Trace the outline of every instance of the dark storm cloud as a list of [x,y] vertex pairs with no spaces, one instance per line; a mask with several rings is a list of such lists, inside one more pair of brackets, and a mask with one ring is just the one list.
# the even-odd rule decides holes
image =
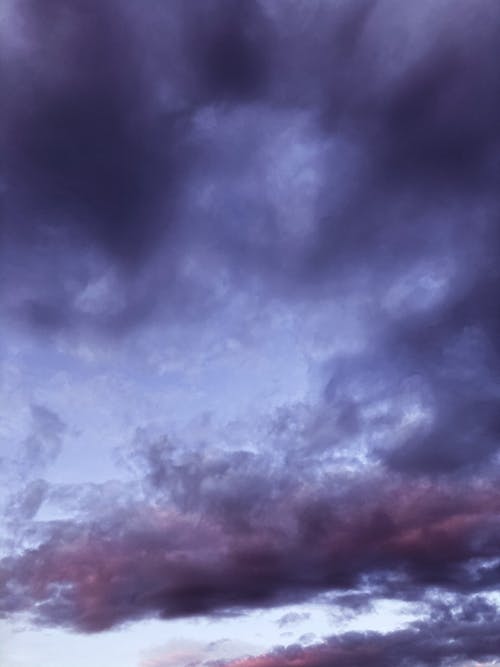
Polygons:
[[[182,273],[183,259],[194,251],[208,291],[197,298],[207,299],[212,285],[212,264],[196,254],[199,243],[209,248],[217,265],[258,277],[272,266],[277,280],[266,281],[271,291],[286,282],[300,295],[311,280],[333,290],[346,285],[338,277],[371,270],[374,285],[384,284],[418,257],[462,252],[471,238],[485,241],[492,264],[499,253],[493,215],[474,232],[463,210],[481,202],[498,209],[494,185],[497,165],[499,88],[494,65],[497,46],[495,23],[499,10],[485,0],[473,11],[460,2],[449,22],[447,3],[439,3],[434,13],[424,8],[408,13],[385,2],[272,2],[213,0],[206,3],[151,3],[147,9],[134,3],[53,1],[42,11],[31,1],[19,4],[12,30],[20,33],[16,48],[7,46],[3,82],[9,93],[2,115],[4,282],[23,285],[10,310],[23,312],[29,322],[51,330],[90,323],[101,327],[117,319],[125,329],[150,316],[158,304],[192,298]],[[299,251],[275,225],[270,184],[257,177],[261,166],[244,144],[268,142],[269,134],[254,135],[252,114],[263,129],[289,124],[291,112],[305,112],[315,119],[314,140],[333,144],[329,159],[315,173],[323,185],[316,213]],[[77,296],[111,267],[118,272],[110,298],[120,315],[83,310]],[[216,186],[226,192],[227,206],[199,211],[197,223],[191,219],[194,193],[213,186],[214,172],[222,180]],[[246,173],[235,163],[229,146],[235,141],[227,117],[237,108],[251,122],[239,124],[240,161],[247,165]],[[206,109],[212,109],[215,145],[192,130],[194,120]],[[351,146],[357,158],[343,181],[344,157],[337,142]],[[411,48],[403,38],[408,30],[415,33]],[[229,175],[239,170],[246,187]],[[232,241],[228,244],[227,225],[232,217]],[[259,202],[247,215],[247,201]],[[456,212],[445,210],[452,201]]]
[[269,80],[271,65],[271,52],[272,26],[265,16],[258,2],[254,0],[246,0],[236,3],[226,0],[210,0],[202,5],[193,4],[185,11],[194,13],[188,21],[187,46],[195,72],[201,95],[209,101],[217,101],[234,102],[257,99],[265,94]]
[[[179,315],[179,304],[193,298],[182,271],[186,250],[194,243],[186,198],[199,184],[192,180],[196,151],[191,122],[199,110],[208,106],[250,104],[266,92],[272,29],[261,7],[254,0],[236,3],[219,0],[204,4],[156,3],[138,13],[135,3],[53,1],[42,10],[33,2],[24,2],[14,9],[11,29],[18,40],[12,48],[6,47],[3,87],[9,92],[2,114],[2,192],[3,284],[15,286],[15,293],[5,290],[3,300],[9,310],[36,328],[51,330],[91,326],[127,329],[148,317],[159,299],[165,305],[173,301]],[[104,313],[82,306],[78,296],[111,270],[117,274]]]
[[[86,2],[68,3],[60,0],[48,3],[42,10],[33,2],[20,3],[16,10],[20,18],[12,30],[21,30],[22,50],[6,54],[2,85],[9,91],[2,114],[3,190],[2,225],[2,301],[9,312],[24,319],[34,328],[48,331],[88,324],[126,326],[145,317],[155,300],[149,283],[137,282],[137,274],[160,240],[171,230],[183,172],[189,160],[185,140],[189,116],[183,109],[162,107],[132,24],[113,3]],[[109,295],[103,312],[78,304],[78,296],[111,270],[116,272],[115,283],[108,288]],[[164,270],[164,279],[169,280],[169,272]]]
[[[7,104],[5,150],[7,169],[5,226],[8,234],[36,247],[52,235],[70,243],[68,250],[75,250],[89,241],[120,262],[134,264],[149,250],[171,217],[171,206],[181,166],[182,117],[156,108],[146,68],[138,52],[139,46],[131,28],[111,3],[67,3],[56,0],[42,9],[31,3],[21,5],[19,10],[25,17],[29,51],[21,62],[8,63],[6,76],[12,92]],[[163,206],[163,223],[157,222]]]
[[305,647],[297,645],[277,649],[265,655],[235,660],[225,664],[231,667],[289,667],[299,664],[303,667],[356,667],[361,664],[370,667],[403,667],[407,666],[430,667],[444,665],[463,665],[465,660],[480,660],[495,659],[500,649],[500,641],[498,634],[499,613],[495,607],[480,597],[474,597],[460,605],[454,600],[454,608],[437,604],[427,619],[410,624],[408,628],[383,634],[373,632],[361,633],[353,632],[332,637],[320,644]]
[[[139,11],[135,3],[68,3],[56,0],[41,11],[33,2],[22,3],[18,9],[22,48],[6,52],[3,80],[10,94],[2,114],[4,283],[16,286],[17,294],[5,293],[5,302],[32,324],[49,330],[89,324],[127,328],[150,316],[161,303],[179,304],[192,298],[210,301],[213,263],[234,272],[239,285],[243,274],[263,276],[270,291],[288,282],[296,296],[316,299],[311,283],[327,291],[350,290],[350,277],[368,271],[375,289],[382,289],[419,258],[462,257],[472,243],[476,266],[465,269],[466,282],[494,287],[498,242],[495,224],[499,89],[495,68],[497,8],[485,0],[474,13],[461,2],[449,23],[447,5],[441,2],[433,15],[424,8],[408,15],[385,2],[330,3],[272,2],[212,0],[206,3],[153,3]],[[309,138],[333,145],[316,175],[322,185],[314,218],[299,249],[275,225],[269,184],[257,176],[263,165],[253,159],[252,143],[264,144],[280,125],[290,123],[290,111],[308,112],[317,123]],[[118,271],[106,302],[98,307],[82,306],[81,295],[111,268]],[[209,204],[191,221],[194,192],[214,187],[214,173],[222,200],[214,211]],[[194,252],[205,290],[191,292],[181,269],[188,252]],[[213,142],[193,130],[194,119],[205,109],[212,109]],[[353,147],[354,163],[346,166],[337,142]],[[228,118],[235,108],[242,112],[236,138]],[[470,222],[482,205],[490,208],[480,225]],[[387,42],[392,39],[403,63],[398,70]],[[412,49],[400,44],[408,29],[415,32]],[[199,244],[211,249],[212,261],[196,254]],[[236,142],[242,154],[233,155],[229,147]],[[255,124],[270,131],[255,133]]]

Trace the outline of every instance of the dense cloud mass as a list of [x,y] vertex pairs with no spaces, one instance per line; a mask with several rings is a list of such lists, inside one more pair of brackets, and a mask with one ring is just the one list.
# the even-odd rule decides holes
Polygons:
[[[292,647],[231,663],[231,667],[437,665],[499,656],[497,609],[485,599],[500,583],[499,467],[500,427],[499,189],[500,159],[500,7],[495,0],[398,3],[391,0],[216,0],[126,1],[9,0],[0,12],[1,83],[6,94],[0,113],[0,310],[6,329],[31,338],[50,351],[101,344],[109,359],[131,340],[162,331],[162,351],[170,331],[199,332],[201,348],[209,325],[222,341],[238,316],[249,330],[273,311],[310,324],[311,335],[302,351],[322,389],[298,402],[291,388],[289,402],[278,410],[262,401],[261,420],[247,439],[229,434],[220,438],[150,437],[139,422],[132,445],[119,449],[130,480],[82,485],[37,479],[59,456],[64,438],[76,437],[62,417],[30,395],[29,435],[22,439],[6,505],[13,546],[0,562],[0,615],[30,612],[34,623],[96,633],[132,620],[234,614],[329,596],[354,606],[385,598],[427,605],[431,615],[395,632],[337,635],[317,645]],[[328,352],[316,363],[317,346],[329,341]],[[440,609],[435,596],[450,596],[450,607]],[[273,351],[282,343],[273,329]]]
[[[3,155],[3,283],[18,281],[17,294],[4,294],[8,311],[51,329],[84,322],[94,326],[110,326],[116,318],[129,328],[145,317],[160,300],[165,306],[180,289],[186,298],[194,298],[182,264],[193,255],[200,264],[211,260],[233,274],[235,254],[247,264],[247,279],[272,267],[274,287],[300,289],[312,281],[316,288],[350,288],[344,283],[359,273],[375,273],[381,288],[421,262],[448,262],[447,277],[469,256],[471,260],[449,288],[446,303],[461,325],[477,326],[477,316],[495,326],[487,301],[496,277],[496,157],[500,88],[496,80],[497,6],[485,0],[476,13],[460,2],[450,23],[448,3],[408,10],[383,2],[330,3],[268,2],[155,3],[142,12],[134,3],[60,2],[43,9],[28,1],[12,9],[13,47],[6,40],[3,79],[10,93],[2,115]],[[278,194],[272,186],[273,167],[279,169],[282,156],[276,153],[262,165],[259,154],[278,126],[290,128],[289,139],[305,150],[310,142],[323,142],[326,154],[315,170],[316,203],[300,229],[280,217],[291,195],[284,165]],[[106,308],[88,298],[93,286],[111,271],[118,273]],[[295,114],[311,117],[305,136],[294,136]],[[203,285],[215,290],[212,275],[201,268]],[[231,120],[237,112],[242,119],[235,129]],[[403,42],[409,32],[414,50]],[[17,264],[21,259],[26,269],[21,276]]]
[[[103,630],[123,621],[156,615],[167,618],[210,613],[240,613],[246,609],[302,601],[325,591],[357,591],[374,599],[388,597],[419,601],[424,599],[427,591],[451,592],[462,595],[495,590],[500,576],[498,565],[500,500],[495,479],[460,486],[402,481],[391,482],[381,477],[354,480],[316,470],[303,473],[289,464],[284,470],[267,454],[260,459],[250,452],[236,451],[230,456],[188,456],[173,452],[164,442],[145,446],[148,469],[141,498],[120,507],[116,492],[107,498],[107,509],[103,509],[87,495],[81,499],[83,516],[77,524],[63,521],[40,528],[39,545],[3,562],[4,612],[17,605],[33,607],[35,618],[43,624],[67,625],[86,632]],[[105,499],[105,488],[97,491]]]

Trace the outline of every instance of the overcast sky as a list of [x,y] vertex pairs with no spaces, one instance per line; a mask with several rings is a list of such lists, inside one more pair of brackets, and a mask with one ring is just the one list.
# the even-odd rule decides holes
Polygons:
[[468,667],[500,664],[500,167],[500,4],[494,0],[0,0],[0,513],[0,664],[6,667]]

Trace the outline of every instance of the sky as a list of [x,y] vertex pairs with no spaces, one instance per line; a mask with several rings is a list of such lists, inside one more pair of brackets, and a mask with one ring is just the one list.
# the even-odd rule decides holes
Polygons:
[[462,667],[490,667],[500,663],[500,262],[500,4],[495,0],[10,0],[0,0],[0,564],[0,664],[4,667]]

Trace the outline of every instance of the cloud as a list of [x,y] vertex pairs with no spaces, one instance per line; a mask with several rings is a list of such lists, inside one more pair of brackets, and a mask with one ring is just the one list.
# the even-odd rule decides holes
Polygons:
[[63,437],[67,429],[66,425],[56,413],[42,405],[32,404],[31,411],[32,432],[25,440],[23,444],[23,451],[19,465],[24,471],[31,470],[42,469],[54,461],[60,453],[62,447]]
[[226,639],[220,639],[207,644],[199,641],[175,640],[170,642],[164,647],[152,651],[140,662],[140,667],[194,667],[204,661],[213,665],[231,659],[252,648],[252,645],[245,642]]
[[6,455],[3,461],[4,482],[7,489],[32,480],[45,472],[47,468],[57,460],[61,452],[67,432],[67,425],[56,412],[39,403],[31,403],[26,411],[27,423],[19,434],[8,433],[10,439],[6,441]]
[[[28,483],[24,489],[12,495],[9,500],[5,513],[8,521],[15,525],[22,520],[29,520],[34,518],[47,496],[49,485],[45,480],[38,479]],[[17,524],[16,528],[20,527]]]
[[194,468],[174,461],[179,487],[172,489],[168,476],[152,478],[154,493],[147,478],[144,495],[122,502],[111,494],[105,507],[84,500],[79,518],[40,525],[36,544],[1,562],[3,611],[16,608],[32,611],[34,622],[50,626],[67,626],[82,632],[98,632],[132,620],[151,617],[171,618],[236,613],[308,600],[326,592],[348,593],[365,590],[370,598],[390,597],[405,600],[422,600],[430,589],[466,595],[491,590],[498,586],[498,508],[500,501],[494,480],[458,484],[436,484],[369,476],[356,479],[334,473],[315,480],[313,471],[285,468],[281,478],[267,455],[258,464],[250,454],[227,457],[231,464],[223,466],[209,455]]
[[282,628],[295,623],[306,620],[310,618],[310,613],[289,612],[281,617],[277,622],[278,627]]
[[[167,13],[158,2],[140,11],[131,3],[110,2],[92,4],[51,2],[49,16],[28,1],[13,12],[12,30],[19,38],[6,47],[6,79],[12,91],[1,119],[5,137],[2,216],[4,308],[39,334],[61,330],[85,337],[91,332],[124,333],[151,319],[161,325],[196,320],[249,290],[266,303],[277,297],[291,310],[305,303],[319,310],[330,299],[347,301],[372,333],[357,355],[336,355],[331,364],[330,395],[346,406],[344,436],[381,444],[366,416],[384,402],[397,406],[386,412],[385,442],[377,455],[394,471],[436,475],[458,472],[491,462],[499,448],[498,332],[500,328],[495,300],[500,250],[496,221],[499,208],[496,181],[500,93],[493,63],[498,41],[494,27],[499,7],[486,0],[474,11],[461,1],[451,16],[448,3],[403,10],[384,2],[337,3],[265,2],[246,0],[235,11],[233,3],[217,0],[205,4],[172,2]],[[404,391],[415,415],[413,427],[401,428],[402,410],[394,397]],[[47,21],[56,27],[45,38]]]
[[[210,341],[226,331],[226,305],[236,303],[230,317],[245,309],[244,326],[278,304],[287,318],[320,321],[303,352],[325,381],[321,396],[287,406],[256,427],[246,445],[223,439],[219,446],[138,436],[126,456],[137,477],[128,492],[117,482],[89,488],[51,488],[32,477],[57,457],[65,430],[62,420],[45,407],[32,407],[33,431],[25,441],[18,473],[30,476],[30,484],[11,497],[12,528],[28,523],[27,543],[0,563],[0,611],[5,615],[29,611],[36,623],[96,633],[139,619],[231,614],[301,601],[334,592],[347,608],[356,608],[382,596],[422,602],[432,593],[475,596],[498,588],[498,455],[500,443],[499,314],[497,299],[500,259],[498,176],[500,89],[497,78],[499,6],[494,1],[413,3],[251,0],[195,2],[148,3],[51,0],[43,10],[28,0],[11,9],[0,29],[10,34],[2,50],[4,88],[9,90],[0,115],[2,153],[0,283],[2,313],[43,342],[61,331],[69,340],[129,335],[149,325],[161,331],[186,324],[202,327],[207,313],[217,312]],[[426,665],[460,657],[475,659],[494,653],[493,612],[476,601],[477,613],[468,606],[386,635],[343,635],[314,647],[286,649],[255,659],[257,665],[404,664],[405,656]],[[71,509],[71,519],[40,521],[36,513],[47,497]],[[352,343],[347,318],[362,332]],[[328,352],[314,357],[322,343]]]
[[[180,164],[180,156],[175,158],[179,138],[174,139],[178,117],[154,108],[144,64],[138,58],[134,37],[121,14],[113,12],[112,3],[93,3],[92,8],[79,2],[69,9],[65,2],[52,2],[49,15],[40,13],[32,2],[19,9],[25,15],[30,56],[44,44],[43,59],[36,68],[30,60],[17,66],[24,85],[15,86],[7,109],[10,135],[7,147],[7,159],[9,167],[8,200],[10,215],[6,222],[10,235],[42,247],[53,237],[63,243],[84,244],[89,241],[122,263],[136,263],[157,239],[160,229],[155,222],[162,202],[168,203],[171,188]],[[49,20],[56,26],[48,41],[45,30]],[[65,54],[64,60],[56,57],[61,49]],[[15,222],[18,230],[9,229]],[[169,217],[163,215],[165,226]]]
[[272,28],[259,3],[254,0],[245,0],[237,7],[226,0],[212,0],[201,7],[192,6],[188,11],[192,12],[187,40],[187,45],[201,95],[209,101],[230,101],[234,102],[257,99],[265,93],[270,72],[270,58],[272,51]]
[[414,623],[406,628],[385,634],[352,632],[332,637],[320,644],[305,647],[298,645],[279,648],[265,655],[235,660],[225,664],[232,667],[290,667],[295,664],[307,667],[353,667],[362,663],[374,667],[382,666],[399,667],[414,665],[429,667],[447,664],[453,665],[463,664],[464,660],[481,660],[494,659],[498,655],[499,643],[496,628],[498,620],[498,609],[480,597],[475,597],[455,607],[438,606],[428,618]]
[[141,662],[141,667],[180,667],[198,664],[210,648],[199,642],[177,641],[170,643],[168,647],[157,653],[154,657],[147,658]]
[[[237,6],[225,0],[196,3],[152,3],[139,11],[134,2],[75,3],[70,7],[58,0],[43,15],[32,1],[21,4],[6,21],[16,39],[7,43],[5,79],[11,93],[1,119],[4,141],[2,232],[4,239],[3,282],[17,287],[14,294],[6,294],[7,312],[44,331],[96,328],[110,332],[127,330],[167,309],[179,316],[186,301],[197,303],[190,313],[212,307],[220,277],[226,275],[239,286],[263,278],[262,296],[309,296],[351,289],[353,277],[368,273],[375,290],[396,279],[419,258],[460,257],[467,250],[488,253],[489,262],[467,267],[464,275],[473,290],[480,275],[494,283],[498,242],[494,222],[498,204],[495,181],[499,93],[494,69],[496,5],[484,0],[476,11],[461,2],[448,22],[449,3],[404,11],[380,0],[355,3],[244,1]],[[295,191],[297,179],[288,178],[277,136],[301,117],[308,118],[307,132],[288,136],[306,152],[321,144],[325,159],[304,165],[302,177],[315,185],[299,239],[292,210],[288,222],[278,219]],[[98,284],[110,291],[104,305],[88,307],[88,298]],[[195,263],[200,273],[194,279],[185,266]],[[472,228],[479,211],[483,221]],[[389,40],[399,57],[389,53]],[[47,38],[48,21],[54,28]]]

